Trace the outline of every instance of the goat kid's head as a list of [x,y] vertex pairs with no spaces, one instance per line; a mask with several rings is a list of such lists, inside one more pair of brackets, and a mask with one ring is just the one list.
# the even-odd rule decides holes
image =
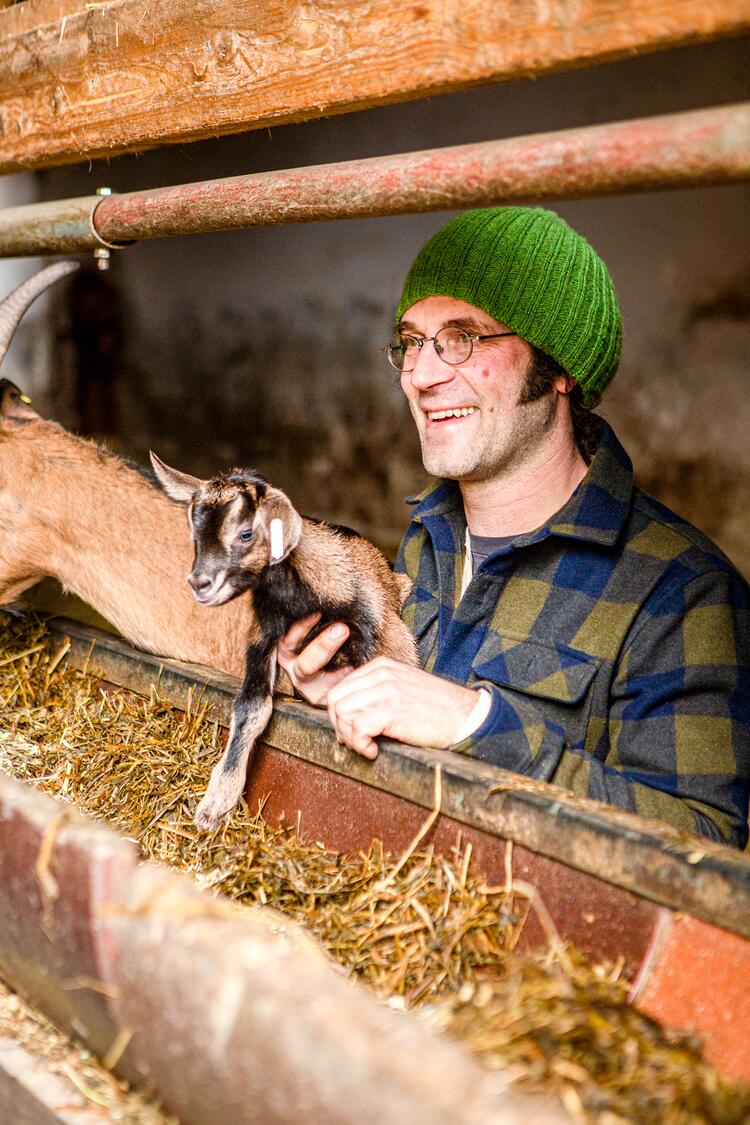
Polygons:
[[258,584],[267,567],[283,561],[298,545],[302,529],[302,520],[284,493],[270,486],[252,470],[234,470],[207,481],[173,470],[151,452],[151,459],[155,474],[165,492],[173,499],[188,504],[188,520],[195,549],[195,558],[188,582],[197,601],[206,606],[219,606]]

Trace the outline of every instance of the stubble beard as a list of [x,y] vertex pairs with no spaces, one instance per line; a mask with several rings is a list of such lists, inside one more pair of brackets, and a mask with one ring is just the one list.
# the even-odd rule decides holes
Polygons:
[[501,433],[479,434],[477,442],[472,447],[453,450],[432,449],[420,432],[423,465],[426,471],[434,477],[472,483],[501,478],[521,466],[531,458],[548,433],[554,418],[554,403],[551,393],[529,400],[525,398],[526,390],[524,386],[516,403],[517,413],[510,427],[504,427]]

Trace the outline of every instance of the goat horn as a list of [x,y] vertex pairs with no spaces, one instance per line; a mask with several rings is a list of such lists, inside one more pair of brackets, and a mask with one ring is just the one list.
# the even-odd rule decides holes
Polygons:
[[74,261],[62,261],[51,265],[37,272],[12,291],[0,304],[0,364],[3,359],[19,323],[22,317],[35,298],[58,280],[79,268],[79,263]]

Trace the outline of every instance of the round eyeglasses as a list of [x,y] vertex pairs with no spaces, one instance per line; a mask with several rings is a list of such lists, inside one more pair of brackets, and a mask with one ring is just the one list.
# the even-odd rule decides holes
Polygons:
[[518,335],[509,331],[491,334],[477,334],[451,326],[446,326],[438,331],[433,338],[425,338],[401,334],[396,342],[389,344],[384,350],[391,365],[400,372],[411,372],[416,365],[417,359],[425,343],[433,342],[436,354],[444,363],[453,366],[466,362],[472,356],[474,342]]

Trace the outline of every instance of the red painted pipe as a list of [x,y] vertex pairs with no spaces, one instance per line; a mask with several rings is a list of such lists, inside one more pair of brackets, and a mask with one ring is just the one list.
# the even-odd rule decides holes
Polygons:
[[725,183],[750,178],[750,101],[723,107],[399,155],[240,176],[118,195],[63,200],[0,210],[0,256],[70,252],[143,239],[266,225],[458,209],[514,201],[541,201]]
[[535,200],[570,198],[732,181],[750,176],[750,102],[732,106],[379,158],[250,175],[106,197],[96,208],[96,231],[109,242],[260,225],[456,209],[522,199]]

